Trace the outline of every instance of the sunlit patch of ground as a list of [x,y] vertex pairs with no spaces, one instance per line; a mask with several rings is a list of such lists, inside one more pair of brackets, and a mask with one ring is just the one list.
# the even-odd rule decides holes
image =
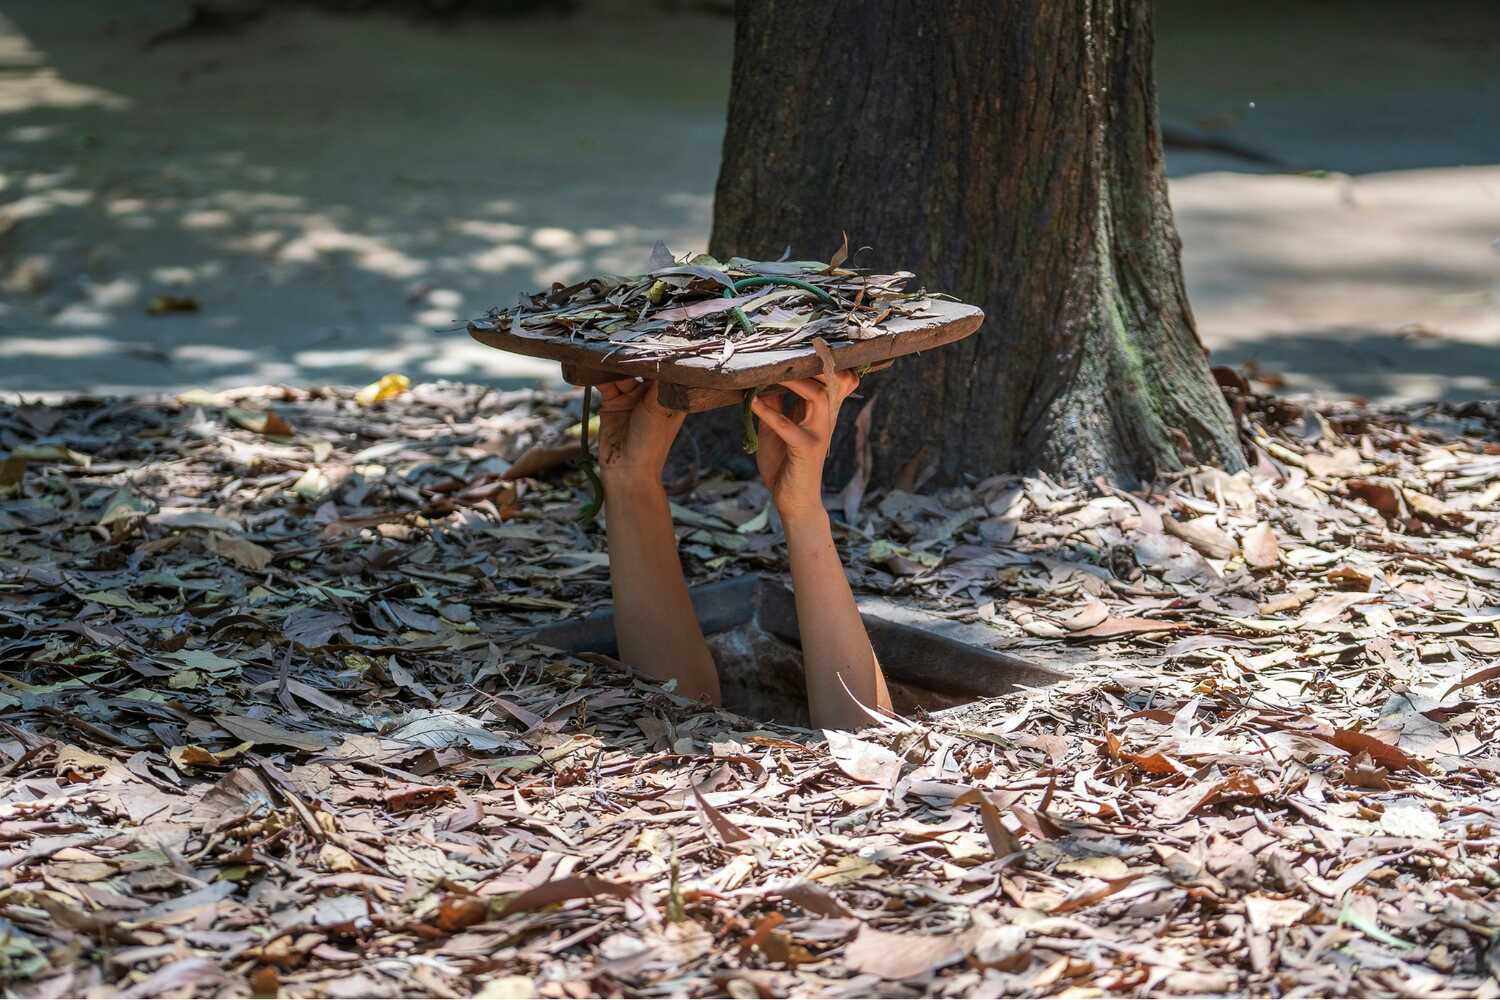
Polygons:
[[[476,19],[453,27],[380,16],[350,18],[286,9],[233,35],[142,46],[182,13],[175,4],[122,0],[84,18],[63,3],[10,4],[0,23],[0,392],[137,391],[273,381],[362,383],[397,365],[421,374],[527,385],[551,371],[471,347],[460,321],[548,284],[602,271],[637,272],[657,238],[683,252],[706,244],[728,89],[733,27],[727,19],[628,6],[568,18]],[[1253,362],[1284,390],[1395,398],[1479,398],[1496,394],[1500,204],[1500,95],[1493,70],[1500,31],[1493,5],[1454,3],[1435,19],[1417,5],[1379,2],[1354,24],[1342,11],[1279,3],[1160,6],[1156,52],[1164,122],[1254,148],[1280,161],[1283,173],[1220,153],[1170,148],[1168,162],[1187,280],[1203,340],[1224,362]],[[198,311],[147,312],[162,295],[192,299]]]

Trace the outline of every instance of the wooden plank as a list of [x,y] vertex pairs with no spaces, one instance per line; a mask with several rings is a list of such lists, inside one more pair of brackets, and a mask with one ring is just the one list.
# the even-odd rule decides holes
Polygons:
[[[745,394],[752,389],[720,389],[686,386],[659,381],[657,388],[658,401],[667,409],[696,413],[724,407],[743,405]],[[776,383],[753,388],[756,395],[761,395],[777,390]]]
[[619,380],[622,376],[618,373],[604,371],[592,368],[586,368],[573,363],[563,362],[561,366],[563,380],[571,385],[580,386],[597,385],[608,382]]
[[720,389],[689,386],[660,382],[657,387],[659,403],[667,409],[690,412],[700,412],[743,403],[746,389]]
[[[714,389],[741,389],[810,376],[822,372],[822,363],[811,345],[801,344],[783,350],[750,352],[731,357],[726,365],[718,368],[716,355],[641,360],[631,358],[630,346],[603,341],[565,340],[524,331],[501,331],[483,320],[471,321],[468,332],[478,342],[509,352],[555,360],[584,369],[615,374],[648,377],[676,385]],[[983,312],[975,306],[941,300],[931,300],[932,317],[920,319],[894,318],[881,325],[881,334],[868,340],[830,342],[836,369],[855,368],[947,344],[973,334],[983,322]]]
[[[668,409],[685,411],[690,413],[701,412],[728,406],[742,404],[746,389],[720,389],[688,386],[664,382],[658,382],[658,401]],[[894,359],[872,364],[867,374],[883,370],[893,365]],[[757,395],[776,389],[777,382],[757,388]]]

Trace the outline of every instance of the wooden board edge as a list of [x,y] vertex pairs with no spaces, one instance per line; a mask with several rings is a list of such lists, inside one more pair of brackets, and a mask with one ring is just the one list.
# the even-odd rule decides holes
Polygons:
[[[644,360],[620,362],[604,357],[605,351],[559,341],[519,337],[472,321],[467,324],[468,333],[476,342],[504,351],[558,362],[565,365],[618,375],[655,378],[683,386],[708,389],[742,389],[785,380],[808,377],[821,371],[821,360],[811,353],[730,372],[708,368]],[[838,370],[877,363],[946,345],[967,338],[981,327],[986,316],[978,307],[959,303],[967,312],[946,323],[913,333],[922,337],[925,345],[914,351],[886,350],[901,343],[900,339],[856,341],[840,341],[830,344]],[[852,352],[856,357],[847,364],[837,364]]]

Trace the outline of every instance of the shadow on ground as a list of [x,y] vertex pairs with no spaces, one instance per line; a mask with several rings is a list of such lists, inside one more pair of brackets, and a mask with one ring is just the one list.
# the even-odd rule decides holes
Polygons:
[[[729,20],[668,9],[600,6],[567,16],[437,22],[280,8],[238,34],[145,47],[148,40],[183,17],[183,3],[125,0],[84,18],[71,5],[21,0],[0,14],[0,393],[137,392],[264,382],[362,384],[389,370],[512,386],[555,375],[554,366],[479,348],[462,333],[462,320],[529,289],[599,271],[636,271],[657,238],[681,250],[706,244],[733,47]],[[1292,177],[1208,148],[1172,148],[1169,165],[1188,285],[1205,344],[1222,363],[1254,362],[1286,376],[1288,389],[1406,399],[1493,396],[1500,365],[1500,254],[1500,82],[1491,71],[1500,45],[1500,9],[1476,3],[1447,4],[1442,19],[1395,2],[1364,6],[1356,24],[1342,6],[1171,3],[1160,7],[1157,58],[1164,122],[1181,132],[1258,150],[1289,168],[1344,172]],[[174,301],[195,311],[147,315]]]
[[[657,238],[686,247],[707,231],[731,41],[723,21],[686,15],[643,24],[631,18],[533,18],[452,25],[286,11],[257,23],[248,34],[144,48],[145,40],[180,16],[179,5],[136,1],[87,18],[49,3],[10,4],[0,24],[0,218],[6,303],[0,310],[0,389],[126,391],[262,381],[359,383],[388,370],[506,382],[553,370],[470,345],[458,322],[524,290],[589,273],[639,269]],[[162,295],[193,300],[197,311],[148,317],[149,304]]]

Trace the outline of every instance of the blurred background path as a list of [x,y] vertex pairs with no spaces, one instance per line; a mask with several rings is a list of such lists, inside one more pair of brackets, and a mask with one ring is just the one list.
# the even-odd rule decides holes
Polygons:
[[[138,392],[276,381],[363,384],[388,371],[513,385],[555,375],[555,367],[478,348],[462,331],[462,320],[523,291],[595,271],[637,271],[657,238],[681,252],[707,243],[733,43],[730,19],[670,5],[576,5],[573,14],[437,21],[280,8],[233,34],[145,44],[186,17],[180,0],[114,0],[108,5],[11,0],[0,14],[0,393]],[[1169,149],[1172,194],[1199,331],[1218,363],[1249,364],[1287,390],[1398,399],[1500,396],[1500,4],[1161,2],[1156,53],[1164,127],[1188,145]],[[1207,147],[1226,143],[1277,161],[1270,165]]]

